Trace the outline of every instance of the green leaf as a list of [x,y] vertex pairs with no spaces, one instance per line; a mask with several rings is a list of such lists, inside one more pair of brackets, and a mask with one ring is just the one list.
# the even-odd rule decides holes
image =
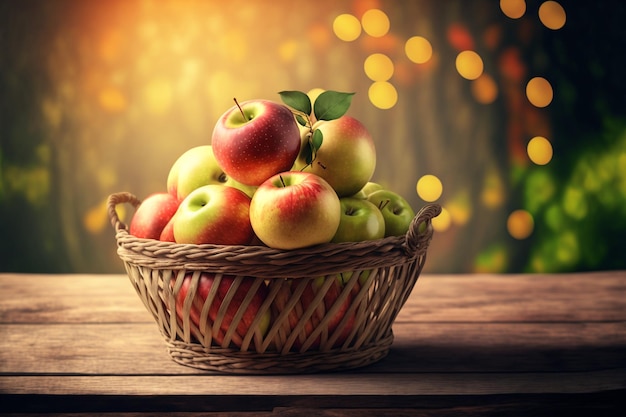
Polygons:
[[314,105],[314,113],[317,120],[331,120],[338,119],[346,113],[351,104],[353,93],[347,93],[328,90],[320,94],[316,99]]
[[302,150],[302,151],[306,164],[309,165],[312,163],[313,159],[313,152],[311,144],[307,142],[304,146]]
[[307,121],[302,115],[298,114],[295,115],[297,121],[301,126],[306,127],[307,125]]
[[310,141],[311,145],[313,151],[317,151],[321,146],[323,141],[323,135],[321,131],[319,130],[315,130],[312,136]]
[[299,91],[282,91],[277,94],[279,94],[283,103],[292,108],[307,115],[311,114],[312,107],[310,99],[307,94]]

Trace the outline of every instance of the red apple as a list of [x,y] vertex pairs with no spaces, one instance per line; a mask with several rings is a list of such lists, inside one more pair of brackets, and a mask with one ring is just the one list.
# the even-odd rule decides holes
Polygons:
[[227,110],[219,119],[214,129],[211,142],[216,160],[228,176],[246,185],[257,186],[273,175],[290,169],[298,155],[300,148],[300,131],[292,111],[284,105],[268,100],[248,100]]
[[275,175],[260,185],[253,196],[250,206],[250,221],[254,231],[259,239],[269,247],[280,249],[295,249],[328,242],[333,238],[340,222],[340,204],[339,199],[335,192],[327,182],[317,175],[296,171],[291,171]]
[[[344,343],[354,327],[356,317],[354,310],[331,346],[326,346],[328,340],[332,337],[345,316],[353,301],[360,289],[360,282],[355,283],[347,297],[341,304],[336,312],[330,317],[326,325],[327,331],[322,332],[311,342],[306,343],[313,331],[319,327],[321,322],[329,313],[338,300],[345,288],[340,274],[336,279],[332,277],[312,279],[307,282],[299,300],[287,316],[288,321],[283,329],[283,344],[289,338],[292,332],[303,319],[304,314],[313,302],[318,293],[324,289],[326,279],[332,280],[323,297],[322,302],[318,304],[313,313],[303,325],[302,329],[295,338],[293,346],[296,350],[300,349],[307,343],[308,349],[317,349],[321,347],[337,347]],[[273,304],[273,315],[277,316],[283,311],[294,292],[298,291],[298,286],[303,284],[298,280],[293,280],[280,289]]]
[[[227,306],[224,306],[223,318],[217,327],[214,326],[218,318],[223,303],[236,280],[235,276],[227,275],[220,276],[211,273],[201,272],[198,278],[195,294],[189,296],[194,298],[188,315],[191,320],[200,331],[201,336],[211,333],[216,345],[221,345],[224,341],[226,333],[231,326],[236,326],[236,330],[233,334],[231,342],[240,348],[244,337],[253,324],[256,317],[259,313],[260,309],[268,294],[267,286],[262,282],[247,305],[243,304],[256,279],[246,277],[242,278],[231,299]],[[179,318],[183,318],[185,300],[188,296],[191,285],[192,287],[193,273],[188,273],[184,278],[182,285],[176,295],[176,311]],[[271,319],[271,313],[268,308],[263,314],[255,329],[255,337],[266,335]],[[208,309],[207,320],[201,324],[201,316],[204,305],[208,298],[213,286],[217,282],[218,287]],[[234,319],[240,308],[244,309],[241,319],[235,323]],[[170,282],[171,288],[174,288],[175,279]]]
[[171,242],[175,242],[175,239],[173,229],[174,222],[174,218],[173,216],[163,229],[159,237],[159,240],[162,241]]
[[[376,162],[376,153],[374,141],[366,127],[358,120],[349,116],[343,116],[333,120],[320,120],[312,126],[313,131],[318,130],[324,135],[321,147],[317,150],[315,158],[311,165],[306,165],[306,153],[301,153],[294,165],[296,170],[301,170],[321,176],[334,188],[340,197],[352,196],[359,192],[371,179],[375,170]],[[311,135],[309,131],[304,135]]]
[[168,193],[154,193],[143,200],[137,208],[131,220],[129,227],[129,233],[134,236],[140,238],[159,239],[162,231],[177,210],[179,205],[178,199]]
[[248,244],[253,240],[254,236],[249,216],[251,199],[241,190],[224,185],[211,184],[203,186],[194,190],[181,202],[173,220],[173,232],[176,243],[202,244],[207,243],[225,245],[243,245]]

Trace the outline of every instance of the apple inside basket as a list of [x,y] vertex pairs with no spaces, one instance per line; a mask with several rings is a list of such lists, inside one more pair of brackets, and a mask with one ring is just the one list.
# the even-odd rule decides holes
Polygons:
[[115,193],[108,198],[108,213],[116,233],[117,252],[137,293],[157,323],[172,359],[181,364],[202,369],[233,373],[302,373],[356,368],[376,362],[386,355],[393,340],[392,324],[413,288],[423,267],[433,232],[430,221],[442,210],[438,204],[426,205],[415,215],[405,235],[358,242],[325,243],[291,250],[277,249],[262,245],[226,245],[177,243],[133,236],[117,214],[117,204],[140,205],[140,201],[131,193]]

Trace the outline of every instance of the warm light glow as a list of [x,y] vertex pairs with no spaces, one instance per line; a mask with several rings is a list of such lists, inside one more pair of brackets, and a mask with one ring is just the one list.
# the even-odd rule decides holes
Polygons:
[[387,55],[380,53],[376,53],[367,57],[364,63],[364,70],[367,76],[373,81],[386,81],[390,79],[394,72],[394,65],[391,59]]
[[557,30],[562,28],[565,24],[566,20],[566,16],[565,11],[559,3],[555,1],[545,1],[539,8],[538,12],[540,21],[548,28],[553,30]]
[[484,104],[490,104],[494,102],[497,97],[498,93],[498,88],[496,83],[490,75],[484,73],[474,80],[471,85],[471,90],[473,95],[477,102]]
[[553,90],[551,85],[545,78],[541,77],[535,77],[528,82],[526,89],[526,94],[528,99],[534,106],[542,108],[548,106],[551,102],[553,98]]
[[361,20],[363,29],[367,34],[373,37],[381,37],[387,34],[389,30],[390,26],[390,22],[388,17],[385,12],[379,9],[370,9],[364,13]]
[[144,89],[144,99],[146,107],[151,113],[158,114],[165,113],[170,107],[172,99],[172,86],[168,79],[155,78],[146,85]]
[[456,68],[459,74],[464,78],[470,80],[474,80],[481,76],[483,72],[483,62],[480,56],[475,52],[470,50],[466,50],[461,52],[457,55],[456,62]]
[[420,36],[413,36],[406,41],[405,46],[405,52],[408,58],[413,62],[419,64],[425,63],[431,59],[433,51],[431,43],[425,38]]
[[532,216],[529,212],[520,209],[512,212],[509,216],[507,222],[507,228],[510,235],[514,238],[519,240],[523,240],[531,235],[534,227],[534,220]]
[[127,101],[124,95],[120,90],[116,88],[109,87],[101,90],[99,96],[98,96],[101,107],[105,110],[111,112],[117,112],[121,111],[125,109],[127,105]]
[[442,207],[441,213],[436,217],[432,219],[432,226],[435,231],[440,232],[446,231],[450,227],[451,223],[451,218],[450,214],[446,208]]
[[525,0],[500,0],[500,7],[503,13],[508,17],[512,19],[516,19],[521,18],[524,14],[526,10],[526,4]]
[[340,39],[347,42],[354,41],[360,36],[362,28],[359,19],[353,15],[349,14],[341,14],[334,19],[333,24],[333,30],[336,36]]
[[368,91],[368,97],[371,103],[375,106],[381,109],[389,109],[393,107],[397,102],[398,96],[396,88],[390,83],[386,81],[375,81],[370,87]]
[[528,155],[532,162],[538,165],[545,165],[551,161],[553,154],[553,149],[551,144],[549,140],[540,136],[538,136],[531,139],[528,144],[527,149]]
[[443,189],[442,183],[440,179],[434,175],[427,174],[421,177],[418,181],[416,187],[417,193],[419,197],[428,202],[433,202],[437,200],[441,197]]

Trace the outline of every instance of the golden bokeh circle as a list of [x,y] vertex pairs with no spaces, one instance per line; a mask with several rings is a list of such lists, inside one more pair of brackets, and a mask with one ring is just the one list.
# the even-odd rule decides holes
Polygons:
[[464,78],[470,80],[474,80],[481,76],[483,72],[484,66],[482,59],[475,51],[470,50],[466,50],[461,52],[457,55],[456,62],[456,68],[459,74]]
[[406,41],[405,46],[405,52],[409,60],[413,62],[418,64],[422,64],[427,62],[431,59],[433,52],[432,46],[430,42],[425,38],[420,36],[413,36]]
[[360,36],[362,28],[360,22],[358,18],[351,14],[341,14],[336,17],[333,22],[333,31],[337,37],[341,40],[348,42],[354,41]]

